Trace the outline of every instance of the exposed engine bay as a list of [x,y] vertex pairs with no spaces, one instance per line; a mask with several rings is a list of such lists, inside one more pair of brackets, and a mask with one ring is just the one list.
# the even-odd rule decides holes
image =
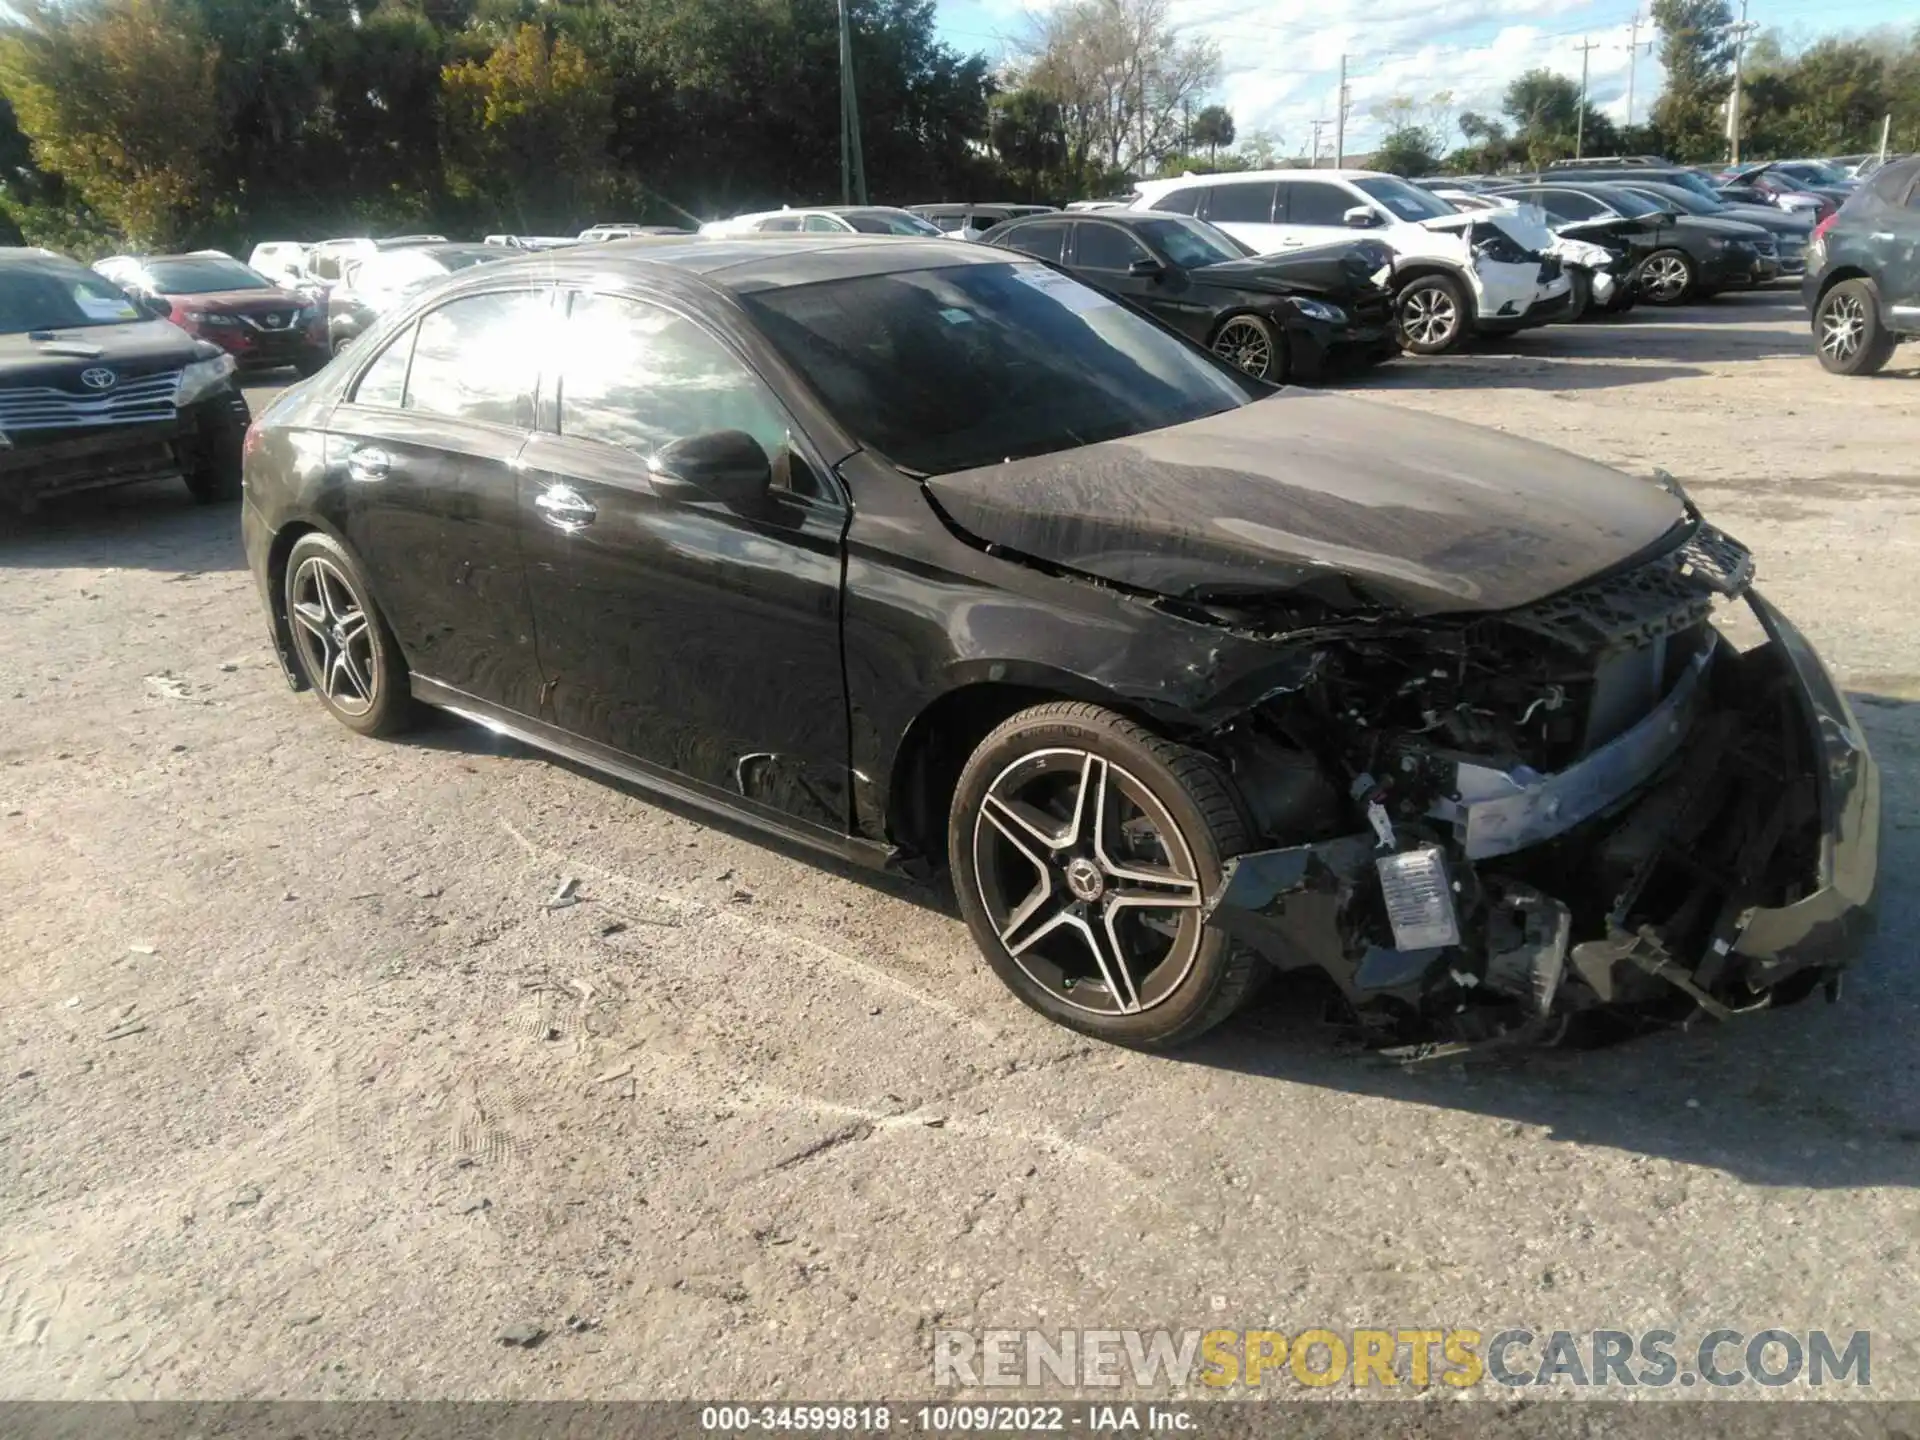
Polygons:
[[[1519,609],[1488,615],[1332,624],[1297,634],[1314,648],[1303,676],[1222,728],[1207,744],[1235,777],[1260,832],[1277,847],[1233,860],[1208,918],[1285,968],[1317,967],[1334,980],[1364,1033],[1381,1045],[1555,1039],[1580,1012],[1610,1007],[1666,1019],[1728,1014],[1830,987],[1869,913],[1878,823],[1878,780],[1850,712],[1799,633],[1749,588],[1753,567],[1744,547],[1695,518],[1689,539],[1662,554]],[[1715,603],[1748,603],[1770,640],[1742,654],[1713,624]],[[1259,628],[1260,607],[1243,604],[1231,623]]]

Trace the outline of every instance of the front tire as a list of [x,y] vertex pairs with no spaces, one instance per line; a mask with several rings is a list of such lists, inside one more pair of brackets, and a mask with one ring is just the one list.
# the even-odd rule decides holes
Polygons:
[[301,672],[321,701],[340,723],[365,736],[386,736],[405,729],[414,717],[407,667],[388,625],[371,599],[369,587],[347,549],[327,535],[315,531],[299,538],[288,557],[283,585],[286,618]]
[[1271,322],[1260,316],[1248,314],[1230,316],[1215,334],[1211,348],[1216,355],[1256,378],[1277,385],[1286,383],[1288,376],[1288,357],[1284,340]]
[[1465,340],[1470,324],[1470,311],[1463,288],[1457,280],[1445,275],[1425,275],[1410,281],[1400,289],[1395,300],[1395,313],[1403,348],[1410,353],[1428,356],[1446,354],[1458,348]]
[[951,870],[963,915],[989,966],[1023,1002],[1058,1023],[1116,1044],[1163,1049],[1193,1039],[1227,1018],[1250,994],[1262,961],[1202,919],[1202,904],[1217,890],[1225,860],[1251,844],[1243,809],[1209,761],[1114,713],[1092,704],[1060,701],[1023,710],[996,729],[975,750],[956,787],[948,830]]
[[1572,299],[1572,304],[1564,323],[1574,323],[1585,317],[1592,305],[1592,284],[1590,278],[1584,271],[1574,269],[1569,271]]
[[1892,357],[1898,338],[1880,320],[1877,289],[1871,280],[1856,277],[1832,286],[1821,298],[1815,310],[1812,323],[1818,357],[1823,367],[1832,373],[1850,376],[1871,375],[1882,369]]
[[1698,283],[1697,268],[1691,257],[1678,249],[1664,249],[1653,252],[1641,265],[1637,287],[1642,298],[1655,305],[1664,306],[1678,305],[1694,298]]

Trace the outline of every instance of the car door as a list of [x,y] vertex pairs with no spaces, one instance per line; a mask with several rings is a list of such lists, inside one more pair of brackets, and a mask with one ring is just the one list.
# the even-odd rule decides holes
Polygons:
[[553,296],[545,286],[520,286],[460,296],[426,312],[367,359],[329,424],[327,515],[361,563],[413,672],[472,696],[525,714],[537,708],[539,677],[519,541],[518,457],[532,430],[538,363]]
[[[840,648],[842,545],[848,514],[835,482],[799,436],[784,407],[733,346],[688,311],[616,294],[582,291],[572,295],[548,421],[522,457],[520,507],[522,540],[546,696],[540,718],[582,740],[700,786],[755,802],[773,814],[845,834],[848,822],[848,726]],[[757,440],[773,464],[775,483],[764,505],[738,511],[716,500],[655,489],[648,461],[670,442],[727,430],[745,431]]]
[[1067,222],[1054,221],[1025,224],[1005,230],[994,242],[997,247],[1013,250],[1059,265],[1065,263],[1065,246],[1068,230]]
[[[1210,329],[1211,316],[1204,306],[1196,306],[1186,272],[1152,251],[1127,228],[1109,221],[1081,220],[1071,223],[1069,267],[1089,283],[1120,298],[1182,332],[1204,340]],[[1142,263],[1159,267],[1149,273],[1133,274],[1133,266]]]
[[1915,171],[1904,188],[1904,197],[1897,194],[1871,211],[1872,231],[1868,239],[1879,264],[1878,273],[1892,324],[1903,333],[1920,332],[1920,171]]
[[1348,226],[1344,218],[1349,209],[1370,206],[1366,199],[1331,181],[1296,181],[1281,186],[1277,214],[1283,214],[1288,247],[1313,246],[1348,240],[1369,232]]

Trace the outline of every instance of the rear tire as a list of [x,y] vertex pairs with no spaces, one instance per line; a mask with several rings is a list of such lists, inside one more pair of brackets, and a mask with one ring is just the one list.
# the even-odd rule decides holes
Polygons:
[[1403,348],[1410,353],[1429,356],[1449,353],[1463,344],[1471,327],[1471,311],[1463,288],[1459,282],[1447,275],[1432,274],[1414,278],[1401,288],[1395,297],[1395,315]]
[[1831,287],[1819,300],[1811,322],[1819,361],[1831,373],[1849,376],[1871,375],[1880,371],[1890,360],[1898,343],[1896,334],[1886,329],[1880,319],[1877,286],[1867,278],[1845,280]]
[[405,730],[417,716],[405,660],[357,565],[346,548],[322,532],[311,532],[298,539],[288,557],[281,591],[297,663],[315,694],[340,723],[365,736],[387,736]]
[[1193,1039],[1227,1018],[1248,998],[1264,961],[1202,920],[1201,907],[1217,890],[1226,859],[1249,848],[1250,834],[1240,803],[1209,760],[1110,711],[1087,703],[1057,702],[1022,710],[987,736],[969,759],[956,788],[949,819],[949,851],[955,892],[972,935],[991,968],[1022,1002],[1062,1025],[1116,1044],[1163,1049]]

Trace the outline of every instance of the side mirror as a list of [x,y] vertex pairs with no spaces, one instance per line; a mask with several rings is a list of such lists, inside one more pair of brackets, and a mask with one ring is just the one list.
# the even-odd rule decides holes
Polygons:
[[132,298],[136,307],[149,317],[155,319],[171,319],[173,306],[170,301],[161,296],[149,294],[134,294]]
[[750,509],[765,501],[771,486],[771,461],[759,442],[742,430],[724,430],[688,437],[664,445],[649,461],[649,479],[654,492],[664,498],[688,501],[718,501],[737,509]]
[[1150,257],[1143,257],[1132,261],[1127,268],[1129,276],[1137,278],[1154,278],[1163,274],[1166,268],[1161,262]]
[[1380,223],[1377,215],[1369,206],[1356,206],[1346,210],[1343,214],[1343,223],[1349,228],[1363,229],[1372,228]]

